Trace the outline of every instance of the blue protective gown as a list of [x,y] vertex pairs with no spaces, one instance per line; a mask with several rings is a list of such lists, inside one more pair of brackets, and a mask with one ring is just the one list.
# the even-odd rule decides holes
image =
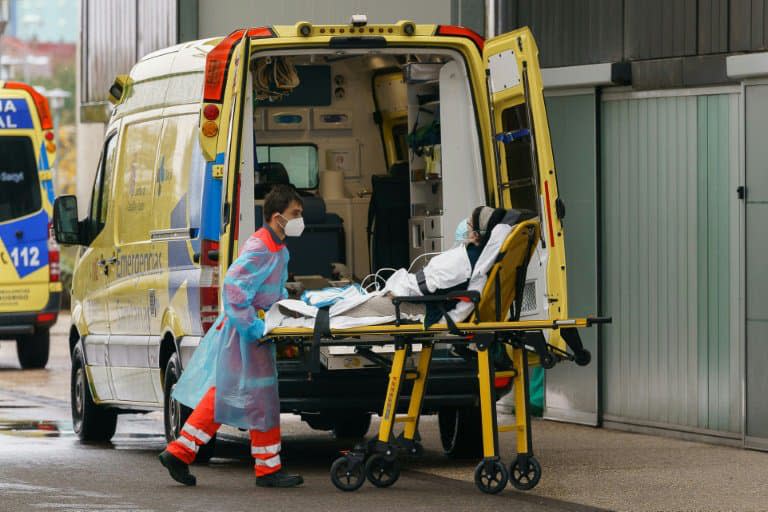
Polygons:
[[261,228],[247,240],[240,255],[227,271],[223,284],[222,296],[223,310],[194,353],[173,391],[173,398],[192,409],[196,406],[211,386],[216,386],[215,421],[240,428],[267,431],[279,425],[280,412],[274,344],[260,342],[264,331],[263,312],[277,301],[288,297],[285,285],[287,280],[288,252],[284,245],[278,242],[267,228]]

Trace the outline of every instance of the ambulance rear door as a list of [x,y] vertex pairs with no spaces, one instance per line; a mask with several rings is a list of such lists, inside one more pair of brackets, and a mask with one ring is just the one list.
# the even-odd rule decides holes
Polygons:
[[[543,87],[538,59],[538,51],[530,29],[522,28],[487,40],[483,52],[491,117],[493,153],[495,157],[495,176],[496,192],[503,206],[536,211],[541,219],[542,240],[529,268],[523,311],[523,316],[533,317],[566,318],[568,314],[562,203],[559,201],[556,175],[543,94]],[[561,341],[554,332],[549,342]]]
[[248,91],[248,64],[250,56],[250,39],[248,31],[244,31],[233,51],[228,68],[228,74],[223,94],[221,130],[227,129],[226,139],[219,137],[219,151],[223,151],[223,185],[222,220],[219,250],[220,275],[223,276],[230,264],[238,256],[238,236],[240,229],[240,213],[250,209],[252,218],[254,209],[253,200],[253,178],[247,180],[250,184],[250,191],[246,190],[247,184],[242,183],[241,171],[245,172],[245,156],[243,152],[244,146],[251,146],[249,139],[243,141],[244,125],[243,127],[244,112],[250,112],[252,107],[247,105]]

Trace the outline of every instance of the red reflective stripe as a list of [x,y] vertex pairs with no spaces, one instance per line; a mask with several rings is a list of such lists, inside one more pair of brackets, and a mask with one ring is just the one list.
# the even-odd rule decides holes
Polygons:
[[545,196],[547,216],[548,226],[548,230],[550,237],[549,243],[551,247],[555,247],[555,242],[553,228],[551,211],[550,200],[550,195],[549,190],[548,181],[544,181],[545,189]]

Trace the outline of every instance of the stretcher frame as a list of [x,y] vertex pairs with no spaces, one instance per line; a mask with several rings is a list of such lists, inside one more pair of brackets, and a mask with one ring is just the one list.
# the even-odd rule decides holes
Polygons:
[[[303,353],[309,353],[311,372],[319,369],[319,348],[323,346],[355,346],[363,356],[389,369],[388,382],[378,435],[365,444],[358,445],[336,460],[331,467],[331,479],[338,489],[349,491],[359,489],[367,478],[376,487],[389,487],[398,480],[400,472],[399,454],[420,455],[423,450],[419,441],[418,428],[434,347],[438,342],[473,348],[477,355],[477,374],[481,417],[483,458],[475,469],[475,483],[481,491],[493,494],[500,492],[509,481],[520,490],[533,489],[541,477],[541,467],[533,453],[529,399],[529,366],[537,364],[549,369],[561,360],[571,360],[582,366],[590,363],[591,355],[581,344],[578,329],[611,322],[610,318],[593,317],[549,320],[520,320],[526,270],[539,236],[539,223],[534,219],[516,225],[506,239],[488,276],[482,295],[476,291],[462,291],[440,296],[393,297],[397,320],[392,324],[330,330],[327,311],[318,315],[315,328],[276,328],[269,334],[278,342],[289,342],[299,345]],[[497,425],[495,378],[509,377],[514,383],[515,422],[510,425]],[[405,303],[431,304],[443,311],[445,323],[426,326],[401,321],[400,306]],[[498,433],[510,431],[516,432],[517,455],[507,470],[499,455]],[[454,323],[446,311],[458,302],[473,302],[474,310],[470,321]],[[497,371],[490,350],[501,344],[511,364],[511,368]],[[397,415],[404,381],[413,381],[406,415]],[[395,350],[391,361],[370,351],[367,346],[394,344]],[[406,362],[416,344],[422,345],[415,370],[406,369]],[[543,330],[558,330],[564,343],[559,346],[545,340]],[[397,437],[394,431],[397,423],[405,424]]]

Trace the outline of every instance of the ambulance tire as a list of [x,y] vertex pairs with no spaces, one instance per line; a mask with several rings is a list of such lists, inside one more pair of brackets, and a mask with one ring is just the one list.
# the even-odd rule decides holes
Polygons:
[[[174,440],[180,435],[181,429],[191,413],[191,409],[179,403],[172,399],[172,394],[173,388],[181,375],[181,367],[179,357],[177,353],[173,353],[170,358],[166,366],[165,377],[163,385],[164,393],[164,423],[166,440],[170,442]],[[200,447],[195,458],[195,463],[204,464],[210,461],[214,454],[216,441],[215,434],[208,443]]]
[[79,344],[74,350],[72,356],[71,385],[71,406],[73,422],[73,429],[81,441],[88,442],[108,442],[114,435],[117,424],[117,411],[97,404],[93,401],[87,375],[82,349]]
[[361,439],[365,437],[371,425],[371,413],[360,411],[350,411],[342,413],[340,412],[333,420],[333,434],[336,439]]
[[18,357],[20,364],[23,369],[41,369],[45,367],[49,359],[50,345],[50,333],[48,329],[44,329],[33,334],[19,337],[16,343]]
[[441,441],[445,454],[452,458],[459,459],[474,459],[482,457],[482,428],[479,406],[469,407],[442,407],[438,412],[438,419]]

